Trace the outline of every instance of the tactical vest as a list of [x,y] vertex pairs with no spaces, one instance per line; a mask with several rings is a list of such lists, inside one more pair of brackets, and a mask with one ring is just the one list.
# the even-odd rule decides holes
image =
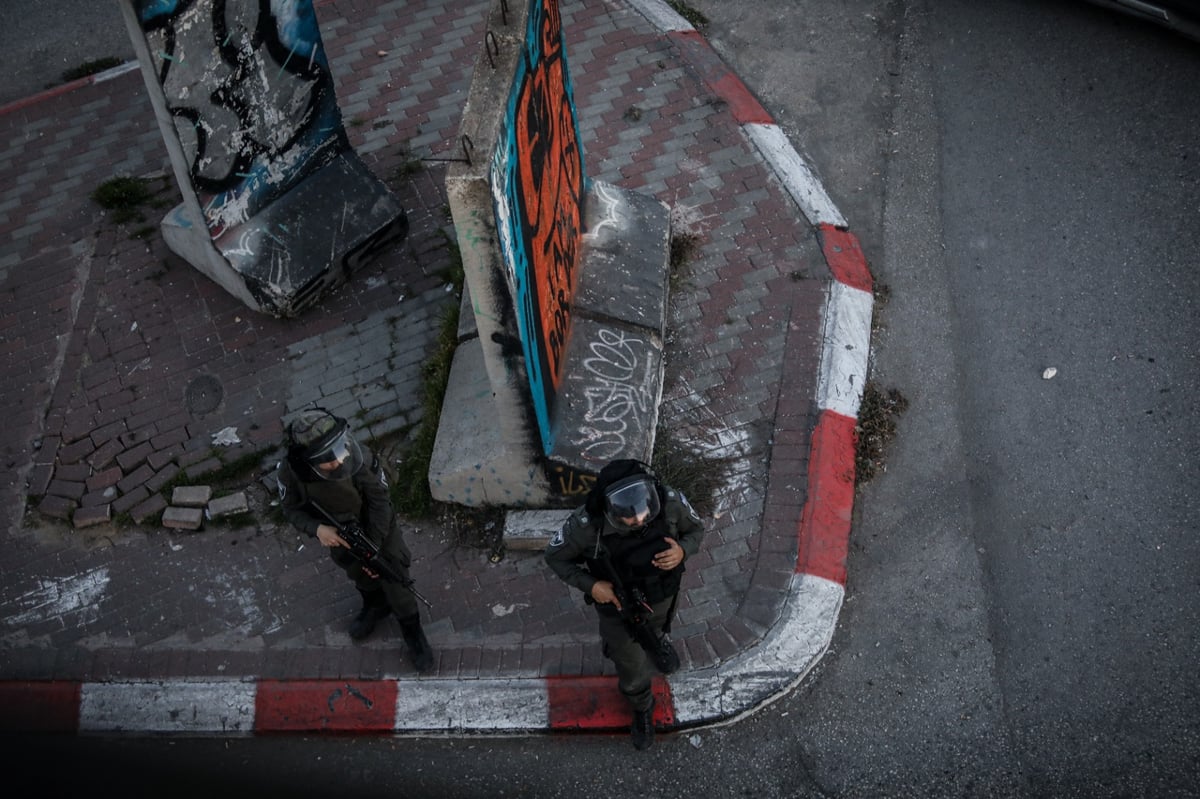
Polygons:
[[[662,537],[676,538],[667,528],[661,514],[640,533],[623,536],[614,534],[603,536],[600,544],[602,552],[606,551],[619,580],[628,589],[636,588],[641,590],[648,602],[655,603],[675,595],[679,590],[684,570],[682,563],[671,571],[664,571],[652,565],[654,556],[669,547]],[[602,555],[598,558],[586,558],[585,562],[590,573],[600,579],[607,579],[610,571]]]
[[341,523],[356,521],[361,522],[362,496],[350,480],[327,481],[315,480],[302,484],[306,502],[316,502]]

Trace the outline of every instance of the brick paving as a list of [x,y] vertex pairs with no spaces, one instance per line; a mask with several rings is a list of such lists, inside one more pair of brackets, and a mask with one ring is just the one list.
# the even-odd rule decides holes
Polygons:
[[[138,70],[9,107],[0,117],[0,395],[5,413],[4,556],[0,570],[0,679],[85,680],[194,677],[369,678],[412,675],[394,621],[364,644],[352,644],[344,629],[359,599],[323,552],[279,522],[259,481],[246,487],[259,506],[252,526],[207,525],[199,531],[164,525],[165,490],[246,456],[268,468],[278,456],[282,416],[314,401],[357,421],[375,438],[409,431],[421,422],[421,370],[451,302],[445,275],[453,257],[444,181],[475,59],[482,52],[487,2],[333,0],[316,6],[352,145],[409,212],[410,235],[298,320],[275,320],[252,312],[167,250],[153,225],[178,199],[161,137]],[[730,463],[703,549],[689,563],[674,632],[687,669],[717,665],[758,642],[777,620],[796,565],[796,537],[805,491],[821,333],[821,311],[830,278],[814,233],[721,99],[678,46],[622,0],[584,0],[562,8],[589,176],[654,195],[670,205],[676,232],[698,236],[698,252],[672,288],[662,426],[698,453]],[[409,534],[418,586],[434,605],[426,621],[440,676],[461,678],[612,674],[600,654],[592,611],[544,568],[539,553],[509,551],[499,563],[430,522],[412,521]],[[88,198],[93,188],[118,175],[159,177],[161,205],[143,222],[116,225]],[[239,443],[213,444],[230,427]]]

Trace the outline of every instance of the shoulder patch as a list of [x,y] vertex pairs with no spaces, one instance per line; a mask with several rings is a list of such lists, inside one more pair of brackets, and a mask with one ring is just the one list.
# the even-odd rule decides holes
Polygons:
[[679,500],[686,509],[690,517],[697,521],[700,520],[698,514],[691,505],[684,494],[682,492],[678,492]]
[[555,533],[548,545],[549,547],[554,548],[562,546],[565,540],[563,531],[561,529]]

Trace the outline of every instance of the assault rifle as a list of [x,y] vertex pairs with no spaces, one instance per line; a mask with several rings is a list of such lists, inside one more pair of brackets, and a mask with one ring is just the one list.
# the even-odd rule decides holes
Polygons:
[[601,561],[621,607],[618,611],[626,628],[655,664],[656,668],[664,675],[672,673],[680,667],[680,659],[667,634],[657,635],[648,622],[654,611],[641,589],[635,586],[626,587],[612,564],[609,554],[605,553]]
[[310,499],[308,503],[313,507],[333,526],[337,529],[338,534],[349,546],[350,552],[363,566],[389,582],[398,583],[408,589],[413,596],[432,609],[432,603],[415,588],[413,580],[403,574],[392,565],[387,556],[374,541],[370,539],[356,521],[344,523],[338,521],[318,503]]

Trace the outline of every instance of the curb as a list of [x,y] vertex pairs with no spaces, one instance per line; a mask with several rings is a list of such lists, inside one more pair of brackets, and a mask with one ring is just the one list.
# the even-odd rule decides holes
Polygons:
[[79,88],[96,83],[101,83],[138,69],[138,63],[135,59],[104,71],[68,82],[45,90],[35,94],[0,106],[0,117],[22,110],[35,104],[73,91]]
[[[829,647],[845,593],[847,555],[855,488],[855,427],[867,373],[873,300],[871,276],[857,239],[813,172],[764,108],[703,37],[662,0],[629,0],[630,5],[667,37],[715,95],[726,102],[747,138],[754,144],[815,231],[833,278],[824,305],[817,396],[818,418],[812,435],[806,498],[797,532],[797,556],[781,615],[761,642],[714,668],[655,678],[656,724],[665,729],[731,723],[783,696],[806,676]],[[629,711],[611,676],[463,680],[434,678],[382,680],[152,680],[107,682],[15,681],[0,683],[0,731],[201,734],[240,734],[294,732],[405,732],[416,733],[602,731],[628,728]],[[133,62],[1,107],[0,116],[88,83],[106,80],[138,67]]]

